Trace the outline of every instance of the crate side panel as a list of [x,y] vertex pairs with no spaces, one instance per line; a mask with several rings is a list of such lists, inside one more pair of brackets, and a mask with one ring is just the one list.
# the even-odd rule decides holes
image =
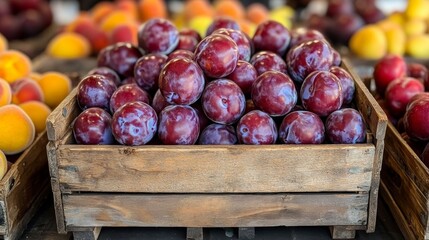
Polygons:
[[368,194],[362,194],[219,194],[115,194],[73,194],[64,196],[64,211],[68,228],[83,226],[139,226],[176,227],[246,227],[269,226],[297,226],[366,225],[367,213]]
[[[36,201],[48,196],[47,195],[48,191],[44,191],[49,182],[49,175],[46,149],[45,147],[48,141],[46,131],[37,138],[27,151],[25,151],[15,164],[11,170],[10,181],[6,181],[9,183],[9,191],[5,198],[5,203],[8,220],[8,228],[9,232],[16,231],[18,226],[24,217],[29,220],[31,219],[25,216],[32,212],[34,215],[35,211],[29,211],[41,207],[41,201]],[[44,194],[44,196],[39,195]]]
[[178,193],[201,192],[315,192],[325,191],[330,192],[369,191],[373,166],[374,148],[373,144],[339,145],[327,145],[284,145],[250,146],[241,145],[229,146],[145,146],[132,148],[119,146],[90,146],[68,145],[60,146],[58,150],[59,178],[62,189],[69,191],[113,192],[174,192]]

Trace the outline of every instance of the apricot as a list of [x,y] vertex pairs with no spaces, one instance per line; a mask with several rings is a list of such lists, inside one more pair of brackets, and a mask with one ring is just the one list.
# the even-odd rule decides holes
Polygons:
[[164,0],[140,0],[138,4],[138,8],[140,16],[140,21],[144,22],[152,18],[166,18],[168,17],[166,4],[165,4]]
[[21,78],[28,76],[32,70],[32,65],[30,60],[27,56],[20,52],[15,50],[7,50],[0,53],[0,78],[2,78],[8,82],[11,83]]
[[226,16],[231,18],[237,20],[243,19],[245,16],[245,11],[243,6],[240,1],[236,0],[217,0],[214,5],[215,11],[218,17],[219,16]]
[[413,18],[415,19],[410,19],[404,22],[403,28],[407,36],[411,36],[420,35],[425,33],[427,28],[426,23],[423,19]]
[[30,118],[32,121],[35,127],[36,133],[40,133],[44,131],[46,127],[46,120],[50,113],[51,113],[51,109],[45,104],[43,102],[35,101],[29,101],[19,105],[20,108],[24,110]]
[[91,52],[91,46],[89,42],[86,38],[79,34],[71,32],[65,32],[59,34],[50,41],[47,47],[47,54],[53,57],[63,59],[74,59],[88,57]]
[[8,42],[6,38],[0,33],[0,52],[4,51],[8,49]]
[[8,162],[6,157],[4,153],[0,149],[0,181],[3,178],[6,173],[8,169]]
[[112,30],[116,27],[127,22],[129,22],[133,21],[133,18],[127,12],[120,10],[115,10],[104,18],[100,25],[101,30],[102,30],[107,33],[111,33]]
[[44,95],[40,86],[37,84],[38,83],[30,78],[24,78],[14,82],[11,84],[12,94],[12,103],[17,104],[23,103],[29,101],[44,101]]
[[0,107],[11,103],[12,97],[12,91],[10,86],[8,82],[3,79],[0,78]]
[[428,34],[424,34],[422,35],[418,35],[409,37],[406,44],[406,53],[410,55],[412,57],[420,59],[425,59],[429,58],[429,36]]
[[[188,21],[195,18],[196,17],[204,17],[213,18],[214,16],[215,11],[207,0],[189,0],[185,2],[184,10],[185,14],[185,17]],[[201,36],[205,36],[205,32],[204,34]]]
[[30,118],[21,108],[13,104],[0,107],[0,149],[7,155],[11,154],[15,154],[19,153],[23,151],[33,142],[35,135],[35,128],[33,123]]
[[255,31],[257,26],[253,23],[247,20],[243,19],[244,20],[239,20],[238,23],[240,27],[240,29],[250,37],[253,37]]
[[95,23],[101,23],[105,16],[109,15],[109,14],[115,10],[115,7],[113,3],[111,2],[101,1],[103,2],[98,2],[92,9],[90,13],[91,16]]
[[43,74],[40,80],[37,82],[41,88],[45,98],[45,103],[52,109],[59,105],[64,98],[69,94],[72,88],[71,81],[69,77],[63,74],[55,72],[48,72]]
[[349,46],[352,52],[356,55],[363,58],[368,59],[379,59],[385,55],[387,51],[387,40],[385,35],[381,28],[375,25],[367,25],[355,32],[349,42]]
[[253,23],[258,25],[268,19],[269,13],[268,9],[263,4],[259,3],[253,3],[248,6],[246,14],[248,20],[249,20]]
[[138,40],[137,42],[138,36],[138,24],[136,23],[131,22],[121,25],[117,26],[112,32],[110,38],[110,42],[111,44],[121,42],[128,42],[133,44],[134,45],[138,45]]

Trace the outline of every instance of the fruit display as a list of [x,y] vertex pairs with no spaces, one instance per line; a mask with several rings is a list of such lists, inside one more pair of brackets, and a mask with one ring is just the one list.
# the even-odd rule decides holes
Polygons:
[[326,3],[326,11],[321,13],[313,13],[309,16],[304,21],[308,28],[319,30],[321,32],[331,40],[335,44],[347,45],[351,37],[354,33],[365,25],[374,23],[384,18],[384,14],[377,6],[375,0],[358,0],[354,1],[348,0],[328,0]]
[[32,37],[42,32],[52,24],[53,20],[53,15],[50,7],[48,1],[44,0],[4,0],[0,2],[0,33],[6,37],[9,40],[23,39]]
[[[2,50],[0,54],[0,153],[1,167],[6,166],[2,161],[7,161],[5,157],[15,156],[23,151],[31,145],[36,137],[45,130],[45,123],[48,116],[55,107],[68,95],[71,90],[71,80],[66,76],[56,72],[48,72],[41,74],[32,71],[32,64],[28,57],[20,52],[13,50]],[[6,170],[2,168],[0,170],[0,179],[5,174]]]
[[[56,58],[65,59],[76,59],[98,54],[101,50],[109,45],[120,42],[127,42],[137,46],[138,41],[144,41],[139,44],[149,44],[161,42],[167,46],[169,41],[179,41],[180,48],[192,51],[200,40],[200,36],[206,36],[216,29],[225,27],[230,23],[235,25],[234,29],[240,28],[247,36],[253,36],[257,25],[269,19],[275,20],[289,29],[292,25],[292,20],[294,13],[292,8],[286,7],[270,10],[264,5],[259,3],[253,3],[246,7],[239,1],[217,0],[212,4],[207,0],[191,0],[183,2],[183,7],[170,14],[167,9],[167,3],[162,0],[119,0],[111,2],[100,2],[87,12],[81,12],[77,18],[71,22],[54,38],[49,42],[46,53]],[[145,35],[145,31],[139,31],[139,26],[154,18],[171,19],[175,26],[176,32],[172,33],[164,31],[162,35]],[[242,33],[228,31],[219,33],[234,38],[239,38],[247,42]],[[243,49],[239,48],[240,54],[248,60],[249,54],[249,49]],[[150,31],[150,25],[145,28]],[[165,54],[160,50],[159,54]],[[162,44],[157,46],[163,48]],[[170,36],[167,34],[175,34]]]
[[298,144],[345,143],[350,144],[366,142],[366,126],[361,114],[353,108],[354,90],[354,81],[347,71],[340,67],[341,57],[324,38],[322,34],[314,30],[300,29],[292,31],[275,21],[269,20],[258,25],[252,39],[245,36],[236,21],[216,22],[206,30],[212,33],[202,39],[195,31],[197,41],[193,51],[180,49],[179,31],[171,21],[155,17],[139,28],[137,46],[130,43],[116,43],[101,50],[98,56],[98,66],[82,79],[77,88],[76,101],[82,112],[74,121],[73,132],[77,144],[120,144],[133,146],[148,144],[186,145],[199,144]]
[[427,151],[423,154],[425,146],[429,145],[429,134],[428,130],[429,110],[429,91],[428,84],[429,80],[428,69],[422,65],[417,63],[406,63],[403,57],[396,55],[387,55],[378,61],[375,66],[373,76],[379,103],[385,111],[389,119],[401,135],[428,167],[429,165],[429,160],[427,156]]
[[349,45],[350,49],[356,56],[367,59],[379,59],[388,54],[403,55],[407,55],[414,58],[425,59],[429,58],[429,35],[428,33],[429,15],[426,10],[429,6],[429,1],[425,0],[409,0],[404,11],[400,12],[393,12],[385,18],[381,19],[363,27],[354,33],[350,40]]

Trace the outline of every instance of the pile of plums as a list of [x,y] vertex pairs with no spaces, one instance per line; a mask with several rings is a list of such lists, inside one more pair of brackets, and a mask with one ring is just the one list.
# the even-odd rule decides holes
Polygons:
[[139,43],[136,47],[128,43],[119,43],[107,47],[101,51],[98,57],[98,66],[79,82],[76,99],[83,112],[74,120],[73,129],[77,144],[121,144],[133,146],[147,144],[272,144],[276,143],[297,144],[344,143],[350,144],[364,142],[366,134],[366,125],[360,113],[351,107],[355,89],[354,81],[347,71],[340,67],[341,58],[319,32],[302,28],[290,31],[277,22],[270,20],[259,25],[252,39],[242,32],[236,22],[227,18],[217,18],[207,30],[207,34],[203,39],[193,30],[178,31],[169,20],[155,19],[150,20],[138,31]]
[[0,33],[4,35],[9,40],[22,39],[34,36],[38,34],[51,25],[53,18],[52,11],[47,0],[0,0]]
[[429,85],[429,78],[428,69],[424,65],[414,62],[407,63],[403,57],[395,55],[388,55],[376,62],[373,75],[379,103],[385,111],[390,120],[415,152],[423,161],[429,167]]

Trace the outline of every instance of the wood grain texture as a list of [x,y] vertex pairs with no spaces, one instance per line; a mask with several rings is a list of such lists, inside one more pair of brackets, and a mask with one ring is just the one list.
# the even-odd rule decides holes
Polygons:
[[418,238],[408,225],[408,221],[401,211],[400,207],[396,204],[394,197],[390,194],[389,189],[385,183],[384,185],[384,178],[382,178],[380,185],[380,194],[383,199],[394,217],[394,220],[398,226],[401,232],[405,239],[427,239],[425,238]]
[[91,146],[71,145],[59,146],[58,150],[59,178],[61,188],[70,191],[113,192],[174,192],[178,193],[197,192],[274,192],[369,191],[370,187],[374,149],[373,144],[339,145],[276,145],[254,146],[237,145],[229,146],[148,146],[135,147],[113,146]]
[[384,196],[388,198],[386,201],[389,207],[393,210],[395,218],[404,235],[417,239],[424,239],[428,235],[429,219],[429,203],[427,193],[428,185],[422,184],[429,179],[429,175],[424,179],[418,178],[419,174],[424,174],[427,170],[423,165],[421,161],[405,141],[400,136],[398,132],[394,129],[393,125],[389,124],[386,136],[386,143],[387,141],[384,157],[384,165],[382,171],[382,177],[385,189]]
[[172,226],[179,227],[183,226],[190,227],[247,227],[270,226],[300,226],[365,225],[367,220],[367,214],[368,194],[319,194],[115,194],[73,194],[64,196],[64,211],[67,221],[67,227],[92,226],[148,226],[167,227]]
[[7,173],[0,182],[1,195],[0,196],[3,209],[4,239],[16,239],[21,235],[25,227],[46,198],[48,193],[48,188],[49,178],[46,152],[45,147],[48,141],[46,131],[37,136],[32,145],[28,147],[11,167]]
[[367,232],[375,232],[377,209],[378,197],[380,178],[380,173],[382,166],[384,147],[384,142],[388,120],[386,115],[375,99],[357,74],[353,70],[346,59],[343,62],[343,66],[353,77],[355,84],[355,101],[357,108],[362,114],[369,129],[374,134],[375,156],[373,160],[373,170],[371,180],[371,186],[369,202],[369,214]]
[[82,76],[85,76],[88,72],[88,71],[97,66],[97,60],[95,57],[91,57],[75,59],[60,59],[49,56],[46,54],[41,54],[33,60],[33,68],[38,72],[58,71],[68,75],[73,73],[77,73]]
[[57,108],[52,111],[48,118],[46,123],[48,136],[49,141],[53,141],[55,143],[61,139],[71,127],[73,121],[80,111],[79,107],[77,105],[76,98],[76,94],[77,90],[75,87],[71,92],[60,104]]
[[62,199],[62,193],[60,189],[58,178],[58,174],[57,153],[57,149],[56,145],[54,141],[49,141],[46,147],[47,154],[48,158],[49,171],[51,176],[51,185],[53,197],[54,207],[56,217],[57,229],[59,233],[66,233],[64,214]]

